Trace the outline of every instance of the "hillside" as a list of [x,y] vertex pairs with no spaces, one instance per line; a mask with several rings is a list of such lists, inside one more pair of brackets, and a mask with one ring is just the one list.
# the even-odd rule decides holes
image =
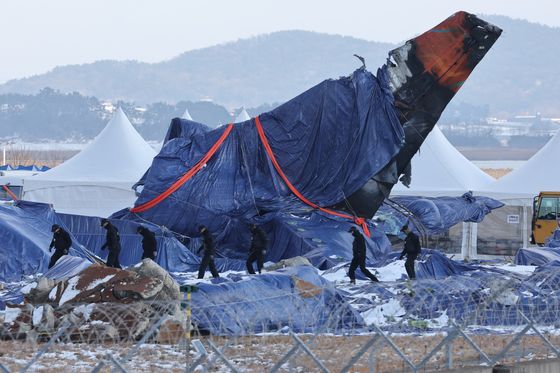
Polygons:
[[[373,71],[384,62],[387,53],[394,45],[360,40],[355,38],[301,31],[283,31],[187,52],[167,61],[151,64],[132,61],[100,61],[89,64],[58,67],[48,73],[8,82],[0,86],[0,93],[36,93],[47,86],[66,93],[75,92],[105,100],[117,101],[122,100],[144,104],[159,102],[175,103],[186,100],[193,101],[208,99],[227,107],[256,106],[260,104],[285,101],[323,80],[348,74],[361,64],[352,55],[356,53],[366,57],[368,68]],[[454,105],[466,104],[485,109],[490,115],[532,113],[539,112],[547,116],[560,116],[560,74],[557,67],[557,52],[560,48],[560,29],[500,16],[484,16],[504,29],[503,35],[479,66],[452,103]]]
[[283,31],[184,53],[170,60],[154,64],[131,61],[101,61],[89,64],[58,67],[48,73],[24,79],[9,81],[0,87],[0,93],[13,93],[32,94],[47,86],[65,92],[77,92],[102,99],[135,101],[139,103],[193,101],[210,98],[216,102],[230,107],[255,106],[265,103],[285,101],[327,78],[348,74],[362,64],[352,55],[356,53],[365,57],[370,68],[375,69],[383,63],[387,53],[393,46],[389,44],[369,42],[348,37],[301,31]]

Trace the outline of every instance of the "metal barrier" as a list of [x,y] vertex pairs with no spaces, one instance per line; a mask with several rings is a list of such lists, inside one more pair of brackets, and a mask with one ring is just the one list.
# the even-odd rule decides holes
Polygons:
[[[522,304],[500,300],[508,291],[508,281],[502,281],[473,308],[462,314],[460,318],[449,318],[437,327],[432,319],[442,319],[441,312],[434,313],[432,318],[418,319],[417,314],[437,300],[437,296],[425,296],[424,300],[379,322],[351,327],[346,321],[348,304],[343,302],[326,315],[317,311],[317,319],[303,324],[298,314],[283,314],[283,320],[277,323],[259,312],[259,305],[271,299],[261,299],[257,302],[245,302],[244,306],[254,311],[254,319],[226,312],[227,303],[194,309],[190,316],[190,305],[186,300],[175,302],[136,302],[127,304],[107,303],[65,305],[55,309],[48,305],[24,305],[6,312],[0,334],[0,372],[48,371],[101,372],[207,371],[256,372],[419,372],[473,366],[491,366],[495,364],[560,357],[560,334],[551,320],[560,320],[560,306],[553,298],[546,307],[527,312],[538,305]],[[315,312],[311,303],[300,302],[301,314]],[[282,295],[287,302],[296,295],[292,292]],[[212,334],[210,324],[223,332]],[[414,293],[414,281],[409,288]],[[308,296],[320,296],[313,292]]]

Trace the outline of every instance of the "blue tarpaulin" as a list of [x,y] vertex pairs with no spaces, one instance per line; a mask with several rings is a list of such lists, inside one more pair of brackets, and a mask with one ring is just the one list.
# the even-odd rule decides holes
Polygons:
[[[491,211],[504,205],[502,202],[488,197],[480,196],[473,196],[469,192],[460,197],[435,197],[431,198],[425,197],[394,197],[391,199],[402,205],[412,212],[420,221],[428,235],[441,233],[461,222],[481,222],[487,214],[491,213]],[[407,218],[389,207],[384,205],[378,210],[377,217],[383,220],[388,220],[385,225],[384,229],[386,233],[390,234],[397,235],[401,227],[407,222]],[[412,229],[414,229],[414,222],[408,222]]]
[[[317,222],[332,220],[331,225],[347,230],[349,220],[313,211],[290,191],[273,166],[258,136],[254,119],[237,124],[214,156],[201,171],[170,196],[149,210],[139,213],[142,220],[147,220],[184,235],[197,236],[197,227],[201,224],[207,225],[215,237],[218,251],[230,258],[245,258],[250,244],[249,222],[263,223],[266,231],[275,237],[267,260],[278,260],[292,256],[294,252],[308,255],[317,266],[328,266],[328,261],[319,248],[338,242],[336,247],[345,248],[339,254],[347,258],[350,246],[348,238],[341,239],[343,231],[330,235]],[[396,114],[384,71],[378,71],[378,77],[363,69],[359,69],[350,76],[321,83],[270,112],[260,115],[260,120],[277,161],[289,180],[301,194],[314,203],[323,206],[336,204],[359,189],[394,158],[403,143],[404,133]],[[213,130],[199,123],[181,119],[174,119],[166,137],[164,145],[145,177],[144,186],[136,205],[146,203],[164,191],[203,157],[224,131],[224,127]],[[368,241],[369,251],[375,253],[385,250],[386,238],[376,235],[380,242]],[[309,220],[307,230],[290,229],[287,220],[291,220]],[[113,216],[137,221],[137,216],[120,213]]]
[[[39,273],[44,273],[47,269],[50,259],[49,246],[52,239],[51,226],[55,224],[64,225],[49,205],[45,204],[20,201],[14,205],[0,205],[0,253],[0,282],[20,281],[23,276]],[[87,253],[72,236],[74,242],[69,253],[73,256],[87,258]]]
[[540,266],[545,265],[551,262],[558,261],[560,262],[560,248],[534,247],[528,248],[520,248],[517,252],[515,259],[515,263],[519,265],[531,265]]
[[306,266],[288,268],[244,279],[236,276],[212,280],[212,284],[202,283],[197,284],[197,290],[192,295],[192,319],[200,331],[209,332],[214,335],[244,335],[279,330],[286,326],[294,332],[316,331],[321,328],[324,332],[330,332],[363,327],[363,321],[359,314],[349,305],[332,284],[321,277],[315,268]]
[[546,242],[546,246],[552,248],[560,248],[560,229],[558,228],[557,228],[550,237],[547,238],[545,244]]

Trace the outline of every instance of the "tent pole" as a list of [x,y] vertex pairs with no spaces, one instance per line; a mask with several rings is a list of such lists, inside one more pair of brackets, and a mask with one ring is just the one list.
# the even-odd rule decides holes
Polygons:
[[477,233],[478,223],[476,223],[470,222],[469,224],[471,228],[470,231],[471,235],[470,236],[470,244],[471,242],[469,256],[471,258],[476,258],[477,256]]
[[524,203],[523,208],[523,227],[522,232],[523,238],[522,236],[523,242],[523,248],[527,248],[529,243],[528,236],[530,231],[528,221],[529,223],[528,214],[528,208]]
[[463,222],[462,237],[461,253],[462,259],[470,259],[469,256],[470,239],[469,228],[469,223]]

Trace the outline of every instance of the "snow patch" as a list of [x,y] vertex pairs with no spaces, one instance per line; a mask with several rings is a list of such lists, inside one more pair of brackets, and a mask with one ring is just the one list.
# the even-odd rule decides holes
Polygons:
[[378,326],[382,326],[397,322],[401,317],[405,315],[406,311],[405,310],[397,299],[390,299],[387,303],[377,306],[362,313],[361,314],[366,324],[369,325],[374,324]]
[[32,289],[36,288],[37,284],[36,282],[31,282],[33,283],[28,284],[20,289],[20,292],[25,295],[29,294],[29,293]]
[[68,280],[67,287],[61,297],[59,304],[60,306],[73,299],[81,292],[76,289],[76,286],[79,279],[79,276],[74,277]]
[[91,290],[103,283],[107,282],[115,276],[114,274],[110,275],[109,275],[101,279],[96,280],[89,284],[86,290]]
[[95,305],[92,302],[91,304],[83,305],[81,305],[75,308],[74,311],[75,314],[81,314],[85,320],[89,320],[90,317]]
[[440,328],[444,326],[447,326],[449,322],[449,318],[447,314],[447,310],[445,310],[439,317],[432,319],[428,320],[428,326],[431,328]]
[[383,267],[377,268],[377,276],[380,281],[395,281],[400,280],[406,275],[406,271],[404,266],[405,260],[397,260],[390,263]]
[[40,324],[43,314],[43,306],[39,306],[33,310],[32,320],[33,326],[37,326]]
[[12,325],[13,323],[21,313],[21,309],[19,308],[7,308],[5,309],[4,318],[4,323]]
[[56,299],[56,296],[58,285],[54,287],[53,288],[50,292],[49,295],[49,299],[53,301]]

